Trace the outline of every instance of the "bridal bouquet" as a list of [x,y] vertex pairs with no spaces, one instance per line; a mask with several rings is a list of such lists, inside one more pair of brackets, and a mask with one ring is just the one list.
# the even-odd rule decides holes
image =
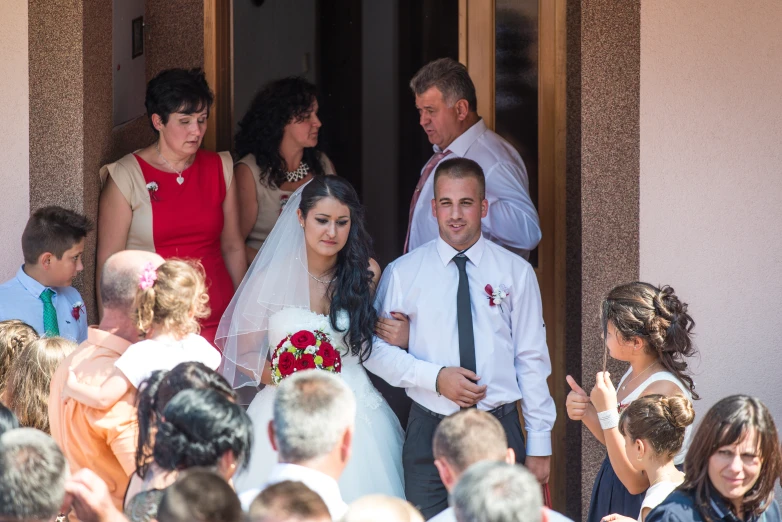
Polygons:
[[283,338],[279,343],[273,353],[272,362],[272,379],[274,384],[278,384],[286,377],[297,371],[316,368],[337,373],[341,373],[341,355],[334,347],[328,334],[321,330],[301,330]]

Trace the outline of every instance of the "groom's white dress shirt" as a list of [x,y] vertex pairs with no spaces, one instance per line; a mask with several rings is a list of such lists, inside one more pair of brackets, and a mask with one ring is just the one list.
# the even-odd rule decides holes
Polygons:
[[332,520],[340,520],[347,511],[348,506],[342,499],[338,484],[332,477],[313,469],[294,464],[278,463],[272,470],[266,483],[260,488],[249,490],[240,494],[240,500],[244,511],[248,511],[253,501],[262,490],[269,486],[286,481],[302,482],[307,487],[320,496],[329,510]]
[[[479,384],[488,386],[486,397],[476,405],[480,410],[489,410],[523,398],[522,407],[527,433],[527,455],[546,456],[551,454],[550,433],[557,415],[546,380],[551,371],[538,284],[532,266],[520,257],[481,237],[465,254],[469,260],[466,266],[470,292],[475,344],[477,373],[480,378]],[[375,337],[371,356],[364,364],[366,368],[394,386],[405,388],[410,398],[431,411],[444,415],[459,411],[458,405],[435,391],[437,374],[443,366],[460,366],[456,300],[459,276],[458,269],[452,259],[458,252],[439,237],[389,264],[383,275],[377,292],[376,305],[381,316],[390,318],[390,312],[402,312],[410,317],[409,349],[405,351]],[[487,285],[507,291],[508,296],[501,305],[491,306],[485,289]]]
[[[489,129],[481,119],[451,143],[446,149],[451,152],[440,161],[462,157],[478,162],[484,172],[486,183],[486,195],[490,208],[488,215],[482,221],[482,231],[486,238],[526,258],[529,251],[535,248],[542,238],[538,215],[530,197],[528,176],[521,156],[507,141]],[[409,252],[439,236],[438,224],[431,211],[431,201],[434,196],[434,171],[423,186],[413,214],[409,242]],[[434,145],[435,154],[441,152],[440,147]]]

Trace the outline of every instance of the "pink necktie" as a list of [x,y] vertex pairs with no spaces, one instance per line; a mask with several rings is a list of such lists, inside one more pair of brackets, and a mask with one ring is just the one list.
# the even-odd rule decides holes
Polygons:
[[408,253],[409,242],[413,216],[415,208],[421,192],[426,182],[437,165],[444,157],[451,153],[448,149],[441,152],[435,153],[426,165],[417,184],[416,188],[412,197],[409,214],[409,219],[407,233],[403,253],[404,254]]

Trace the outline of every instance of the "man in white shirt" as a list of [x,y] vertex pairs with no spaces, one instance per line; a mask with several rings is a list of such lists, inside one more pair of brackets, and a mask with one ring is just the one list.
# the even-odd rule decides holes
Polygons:
[[541,235],[538,215],[529,194],[529,182],[524,162],[518,153],[508,142],[488,128],[477,113],[477,102],[474,85],[463,65],[450,58],[442,58],[427,64],[418,71],[410,83],[420,117],[420,123],[434,149],[434,154],[422,170],[411,204],[405,253],[414,249],[438,237],[438,224],[429,211],[429,203],[433,195],[432,173],[438,164],[445,159],[460,157],[471,159],[480,165],[485,175],[486,195],[490,211],[482,221],[483,237],[527,258],[530,251],[540,243]]
[[[376,337],[365,367],[394,386],[405,388],[412,402],[403,452],[406,496],[429,519],[447,506],[447,492],[439,478],[432,453],[432,436],[441,419],[463,408],[476,406],[495,415],[503,425],[518,462],[524,462],[542,484],[548,480],[551,450],[550,434],[557,413],[546,382],[551,369],[546,340],[539,289],[533,269],[524,259],[485,239],[481,233],[481,219],[490,210],[485,195],[483,173],[477,163],[464,157],[443,161],[434,176],[435,196],[430,205],[439,226],[439,237],[393,262],[383,274],[377,293],[376,305],[382,318],[399,311],[410,318],[409,349],[405,351]],[[515,407],[520,398],[527,432],[526,446]]]
[[[515,454],[512,448],[508,447],[506,435],[501,424],[495,417],[477,409],[467,409],[445,418],[438,426],[433,437],[433,452],[435,459],[434,463],[438,470],[440,478],[448,492],[452,493],[461,476],[470,466],[483,461],[505,462],[509,464],[515,464]],[[430,522],[456,522],[452,506],[430,519]],[[564,522],[570,520],[560,514],[543,507],[543,516],[550,522]]]
[[344,515],[348,507],[342,498],[337,482],[349,460],[351,452],[351,443],[355,425],[356,407],[354,394],[339,377],[321,370],[310,370],[297,373],[283,380],[278,387],[274,402],[273,418],[268,427],[270,441],[280,458],[263,487],[243,492],[240,497],[244,511],[248,511],[253,500],[265,487],[285,481],[301,482],[321,497],[329,509],[332,519],[337,520]]

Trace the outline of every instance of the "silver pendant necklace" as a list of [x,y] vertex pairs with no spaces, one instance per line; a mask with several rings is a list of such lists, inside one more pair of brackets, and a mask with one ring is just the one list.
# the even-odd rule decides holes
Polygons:
[[653,363],[648,366],[641,372],[625,383],[623,385],[620,389],[625,390],[629,384],[633,382],[635,380],[642,375],[652,367],[656,365],[658,361],[654,361]]
[[168,168],[174,171],[178,175],[176,179],[177,183],[180,185],[184,184],[185,179],[182,174],[185,169],[179,170],[174,167],[167,161],[165,157],[161,154],[159,146],[159,140],[156,144],[156,150],[159,157],[165,164]]
[[301,162],[298,168],[291,172],[286,172],[286,180],[289,182],[294,183],[299,181],[305,178],[308,172],[308,166],[305,162]]

